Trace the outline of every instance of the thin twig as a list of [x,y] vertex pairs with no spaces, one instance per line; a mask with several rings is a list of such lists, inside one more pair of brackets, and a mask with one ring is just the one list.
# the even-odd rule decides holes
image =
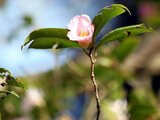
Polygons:
[[86,55],[89,56],[91,63],[91,79],[94,86],[94,92],[96,100],[97,108],[97,115],[96,120],[99,120],[100,116],[101,109],[100,108],[100,103],[98,91],[98,87],[96,81],[95,80],[94,69],[94,65],[96,61],[97,52],[95,50],[95,38],[92,43],[92,46],[89,50],[89,54],[84,48],[83,50]]
[[97,115],[96,120],[99,120],[100,114],[100,110],[101,112],[100,107],[100,102],[98,92],[98,88],[97,84],[95,80],[94,70],[94,66],[95,60],[92,55],[92,50],[94,49],[90,49],[89,56],[89,57],[91,61],[91,79],[93,83],[94,87],[94,91],[97,105]]

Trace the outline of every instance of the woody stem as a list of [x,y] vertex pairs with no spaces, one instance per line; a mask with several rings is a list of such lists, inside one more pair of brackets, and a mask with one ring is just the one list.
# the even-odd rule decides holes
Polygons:
[[89,57],[91,62],[91,79],[94,86],[94,92],[96,100],[97,106],[97,115],[96,120],[99,120],[101,108],[100,110],[100,103],[98,91],[98,87],[96,81],[95,80],[94,69],[94,65],[96,60],[94,58],[92,54],[92,48],[89,53]]

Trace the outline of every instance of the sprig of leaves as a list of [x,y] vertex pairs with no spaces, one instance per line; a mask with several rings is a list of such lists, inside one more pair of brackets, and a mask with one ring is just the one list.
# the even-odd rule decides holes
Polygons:
[[[24,87],[20,79],[16,79],[13,77],[12,76],[10,71],[5,69],[6,68],[0,68],[0,77],[1,79],[5,79],[5,83],[1,83],[0,85],[3,87],[6,86],[10,87],[9,86],[21,87],[20,88],[24,89]],[[5,93],[8,97],[8,94],[11,94],[17,97],[19,97],[19,96],[15,91],[9,90],[0,90],[0,93]]]
[[121,40],[127,37],[134,36],[138,34],[139,34],[147,32],[154,32],[154,30],[152,28],[148,27],[148,28],[143,24],[138,24],[140,25],[135,25],[124,27],[118,28],[112,31],[107,34],[100,40],[96,46],[96,49],[100,47],[101,45],[106,44],[112,41],[119,40]]
[[132,14],[130,12],[127,7],[124,6],[120,4],[112,4],[114,5],[104,7],[104,8],[99,11],[97,15],[93,18],[92,24],[96,25],[95,26],[94,35],[93,34],[93,39],[95,39],[98,34],[106,23],[108,23],[108,21],[109,21],[113,18],[119,15],[120,15],[126,11],[127,11],[130,13],[128,14]]
[[[42,49],[50,49],[55,45],[56,45],[56,49],[67,48],[80,48],[79,44],[75,41],[72,41],[67,37],[68,29],[60,28],[41,28],[43,29],[39,29],[35,30],[28,35],[23,45],[22,44],[22,48],[30,42],[29,48]],[[93,18],[92,23],[93,25],[94,23],[95,27],[93,38],[93,42],[94,41],[101,30],[104,26],[106,24],[112,19],[117,16],[118,16],[127,11],[131,16],[130,10],[129,12],[128,8],[123,5],[119,4],[112,4],[114,5],[104,7],[104,8],[99,11],[97,15]],[[153,29],[151,28],[146,27],[144,24],[140,24],[138,25],[129,26],[118,28],[112,31],[107,34],[100,40],[99,41],[97,45],[95,45],[97,50],[101,45],[103,45],[115,40],[120,40],[130,36],[132,36],[147,32],[153,32]]]

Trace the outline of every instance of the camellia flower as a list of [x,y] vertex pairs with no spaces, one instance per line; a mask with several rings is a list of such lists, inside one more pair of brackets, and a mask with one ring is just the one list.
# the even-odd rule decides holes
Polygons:
[[88,15],[82,14],[84,15],[78,16],[76,16],[73,18],[72,19],[68,25],[69,30],[70,30],[67,35],[68,36],[70,40],[74,41],[78,41],[79,45],[83,48],[85,49],[89,49],[91,47],[93,32],[94,34],[94,25],[91,24],[91,21]]

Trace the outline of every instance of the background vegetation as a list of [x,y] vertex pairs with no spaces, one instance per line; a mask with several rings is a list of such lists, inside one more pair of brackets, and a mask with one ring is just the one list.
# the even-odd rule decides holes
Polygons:
[[[130,9],[133,16],[136,15],[132,11],[135,10],[137,15],[133,20],[129,21],[131,18],[127,14],[120,16],[119,20],[114,20],[121,24],[112,27],[134,24],[135,20],[138,23],[143,22],[148,25],[153,27],[158,34],[148,33],[134,37],[130,37],[121,41],[116,41],[104,46],[98,51],[97,62],[95,68],[96,79],[98,83],[102,109],[101,120],[160,120],[160,105],[159,100],[160,74],[159,76],[160,68],[160,58],[159,53],[160,49],[159,24],[159,18],[160,10],[158,1],[135,1],[133,2],[134,8],[129,1],[126,6]],[[88,58],[82,54],[82,51],[78,49],[67,49],[66,52],[58,50],[49,52],[55,54],[55,59],[54,63],[56,63],[53,69],[42,73],[21,77],[20,78],[25,88],[25,90],[16,86],[10,88],[6,88],[6,86],[0,85],[0,90],[6,90],[6,89],[14,90],[20,95],[20,99],[10,94],[6,98],[6,94],[0,94],[2,99],[0,99],[0,111],[2,115],[2,119],[7,120],[51,120],[49,119],[58,120],[94,120],[96,113],[95,102],[93,94],[93,90],[89,75],[90,73],[90,64]],[[66,61],[62,65],[59,60],[59,56],[63,56],[64,53],[67,54],[71,51],[75,51],[76,55],[65,57]],[[25,16],[24,18],[25,24],[21,25],[32,25],[32,16]],[[101,34],[106,33],[110,28],[106,28]],[[0,1],[2,6],[7,1]],[[130,22],[126,24],[125,20]],[[40,63],[39,69],[42,67]],[[48,61],[42,61],[45,63]]]

